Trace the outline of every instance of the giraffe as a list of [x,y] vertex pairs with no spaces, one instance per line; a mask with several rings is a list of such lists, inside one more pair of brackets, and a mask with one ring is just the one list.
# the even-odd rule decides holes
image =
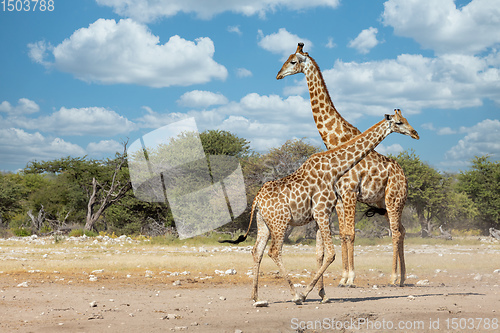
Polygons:
[[[404,257],[404,242],[405,230],[401,222],[401,214],[407,198],[407,180],[402,168],[397,162],[373,151],[336,183],[337,201],[336,209],[339,222],[339,232],[341,240],[343,273],[339,286],[354,286],[355,273],[354,268],[355,210],[357,201],[382,208],[376,211],[385,215],[389,222],[392,235],[393,251],[392,272],[390,280],[391,285],[396,285],[398,260],[400,268],[400,286],[404,286],[405,276],[406,271]],[[304,43],[299,43],[296,52],[290,55],[277,75],[278,80],[293,74],[304,73],[306,77],[314,121],[327,149],[331,149],[347,141],[361,132],[343,118],[338,112],[332,102],[319,67],[313,58],[303,51]],[[322,263],[323,253],[321,235],[318,231],[317,238],[317,255],[318,265]],[[322,280],[317,287],[322,288]]]
[[[335,206],[336,198],[334,186],[338,179],[360,161],[390,133],[395,132],[410,136],[419,140],[418,134],[397,109],[394,115],[385,115],[384,119],[364,132],[334,149],[312,155],[307,161],[292,174],[277,180],[266,182],[259,191],[253,201],[249,226],[244,236],[240,235],[236,241],[225,241],[235,244],[243,241],[247,238],[255,212],[258,230],[256,242],[252,251],[254,261],[252,299],[258,301],[258,286],[259,268],[268,239],[271,237],[271,245],[269,251],[269,255],[279,268],[282,275],[288,283],[293,297],[293,301],[298,304],[302,303],[314,287],[325,271],[335,258],[335,252],[330,230],[329,218]],[[282,262],[281,253],[285,231],[289,225],[298,226],[307,224],[315,220],[324,242],[326,255],[323,262],[303,294],[297,292]],[[322,300],[326,301],[324,290],[320,294]]]

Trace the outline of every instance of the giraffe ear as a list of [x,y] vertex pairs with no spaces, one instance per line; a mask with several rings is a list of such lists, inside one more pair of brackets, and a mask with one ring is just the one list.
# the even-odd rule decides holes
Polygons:
[[302,53],[297,53],[295,54],[300,63],[301,63],[305,62],[307,58],[306,56],[301,54]]

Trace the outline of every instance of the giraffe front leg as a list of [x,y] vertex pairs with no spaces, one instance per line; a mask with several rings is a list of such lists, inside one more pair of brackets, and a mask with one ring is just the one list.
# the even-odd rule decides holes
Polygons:
[[317,220],[319,230],[326,250],[326,254],[323,261],[322,265],[308,286],[305,292],[304,297],[306,298],[315,286],[318,281],[322,276],[331,263],[335,260],[335,251],[331,235],[329,223],[329,214],[323,213],[317,213],[315,217],[316,222]]
[[274,232],[271,236],[271,245],[269,251],[269,255],[271,259],[275,262],[279,269],[283,277],[287,282],[289,286],[291,293],[293,297],[292,301],[297,304],[301,304],[305,299],[305,297],[302,293],[298,293],[294,286],[288,273],[282,261],[281,252],[284,239],[284,235],[280,233],[275,235]]
[[[318,228],[316,235],[316,256],[318,272],[320,270],[324,260],[324,245],[320,230]],[[322,303],[326,303],[330,300],[326,297],[326,293],[324,287],[324,279],[323,274],[319,279],[317,285],[318,293],[322,300]]]

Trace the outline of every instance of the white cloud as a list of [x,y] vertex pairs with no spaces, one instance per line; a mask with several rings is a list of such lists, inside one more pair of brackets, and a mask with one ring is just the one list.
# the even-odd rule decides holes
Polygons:
[[187,92],[182,95],[177,102],[179,105],[187,107],[207,107],[212,105],[216,105],[227,104],[228,102],[226,97],[220,93],[215,93],[208,91],[203,91],[196,90]]
[[62,107],[61,109],[47,116],[42,116],[34,119],[30,118],[16,119],[11,121],[17,126],[27,129],[38,130],[46,132],[56,133],[59,135],[87,135],[110,136],[121,134],[125,134],[135,129],[135,124],[124,117],[111,110],[100,107],[74,108],[69,109]]
[[236,72],[236,75],[241,78],[247,77],[251,77],[253,75],[251,71],[245,68],[238,68]]
[[233,33],[235,33],[241,36],[242,34],[241,29],[240,31],[239,25],[235,26],[228,26],[227,31]]
[[114,140],[102,140],[102,141],[95,143],[97,142],[92,142],[87,145],[86,151],[91,154],[95,155],[96,154],[105,154],[107,155],[112,154],[116,152],[122,152],[123,150],[123,144],[120,143]]
[[440,128],[437,132],[438,135],[449,135],[456,134],[456,131],[452,129],[449,127],[442,127],[444,128]]
[[[363,114],[378,115],[386,113],[388,109],[401,108],[405,114],[417,113],[426,108],[449,109],[458,109],[483,105],[483,99],[490,99],[498,103],[500,102],[500,69],[491,66],[489,58],[460,55],[445,55],[435,58],[428,58],[421,55],[403,54],[394,59],[364,62],[365,63],[336,61],[333,68],[324,70],[323,74],[334,103],[343,114],[350,114],[351,120]],[[304,79],[286,89],[288,93],[301,94],[307,92],[307,86]]]
[[111,7],[118,14],[122,16],[129,17],[141,22],[149,22],[164,17],[170,17],[180,13],[195,13],[199,19],[209,19],[218,14],[225,12],[231,12],[249,16],[258,15],[263,19],[268,12],[273,12],[280,8],[284,8],[292,10],[300,10],[318,7],[325,7],[336,8],[339,4],[340,0],[311,0],[307,1],[297,0],[240,0],[236,1],[206,0],[97,0],[98,4]]
[[363,54],[369,53],[371,49],[375,47],[379,42],[377,38],[378,29],[371,27],[362,31],[354,40],[352,40],[348,43],[348,47],[354,48],[359,52]]
[[26,98],[22,98],[18,100],[18,102],[17,106],[13,106],[7,101],[3,101],[0,105],[0,112],[5,112],[11,115],[15,115],[32,114],[38,112],[40,109],[37,103]]
[[307,39],[298,36],[289,32],[284,28],[280,28],[278,32],[268,35],[264,35],[261,30],[257,31],[260,39],[258,45],[262,48],[275,54],[280,54],[282,57],[281,62],[288,58],[289,55],[295,52],[298,43],[301,42],[305,43],[307,50],[311,50],[313,46],[313,43]]
[[334,42],[332,37],[328,37],[328,41],[326,45],[324,46],[327,48],[331,49],[336,47],[336,44]]
[[500,43],[500,4],[498,0],[473,0],[461,8],[457,8],[453,0],[389,0],[384,3],[384,11],[382,15],[383,23],[387,26],[392,26],[396,35],[412,38],[424,47],[432,49],[441,54],[446,53],[476,54]]
[[380,144],[376,147],[376,151],[381,154],[384,155],[390,155],[388,154],[396,155],[403,151],[404,151],[404,149],[401,145],[396,143],[388,146],[383,145],[385,144]]
[[84,156],[86,151],[79,146],[68,142],[58,137],[45,137],[40,132],[30,133],[18,128],[9,128],[7,129],[0,129],[0,155],[5,164],[14,165],[24,164],[28,161],[39,160],[50,160],[66,156]]
[[457,144],[448,151],[445,155],[446,159],[445,164],[449,165],[453,165],[453,163],[469,163],[471,159],[475,156],[489,155],[493,157],[494,161],[500,159],[500,121],[497,119],[492,120],[486,119],[473,126],[468,128],[464,127],[460,129],[460,132],[466,133],[465,137],[459,140]]
[[280,145],[290,138],[290,133],[299,138],[305,137],[318,146],[322,145],[321,139],[316,128],[312,117],[309,100],[298,96],[291,96],[285,99],[277,95],[261,95],[251,92],[238,101],[231,101],[226,104],[216,106],[212,109],[192,110],[186,113],[161,113],[155,112],[148,107],[144,107],[146,114],[135,120],[139,127],[146,128],[157,128],[191,116],[195,118],[199,131],[210,129],[216,129],[227,130],[250,141],[253,149],[262,152],[271,147]]
[[165,87],[177,85],[184,86],[195,84],[206,83],[214,79],[224,80],[227,76],[227,69],[213,60],[215,49],[212,40],[206,37],[197,39],[193,42],[184,39],[176,35],[171,37],[167,43],[160,44],[159,38],[151,33],[145,25],[137,23],[130,19],[122,19],[118,23],[114,20],[99,19],[87,28],[82,28],[76,31],[68,38],[51,50],[54,57],[54,62],[45,61],[40,43],[29,44],[30,55],[34,61],[55,69],[72,74],[79,79],[89,82],[96,82],[106,84],[135,84],[153,87]]

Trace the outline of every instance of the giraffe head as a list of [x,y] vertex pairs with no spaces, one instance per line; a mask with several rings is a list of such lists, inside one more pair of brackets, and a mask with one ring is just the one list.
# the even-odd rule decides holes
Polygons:
[[286,62],[283,65],[276,78],[279,80],[287,76],[303,72],[306,64],[309,58],[307,52],[303,52],[303,48],[304,44],[299,42],[296,52],[290,55]]
[[400,109],[395,109],[395,114],[393,115],[385,114],[385,118],[390,124],[391,132],[395,132],[410,136],[414,139],[419,139],[419,136],[416,130],[408,123],[407,119],[402,116]]

